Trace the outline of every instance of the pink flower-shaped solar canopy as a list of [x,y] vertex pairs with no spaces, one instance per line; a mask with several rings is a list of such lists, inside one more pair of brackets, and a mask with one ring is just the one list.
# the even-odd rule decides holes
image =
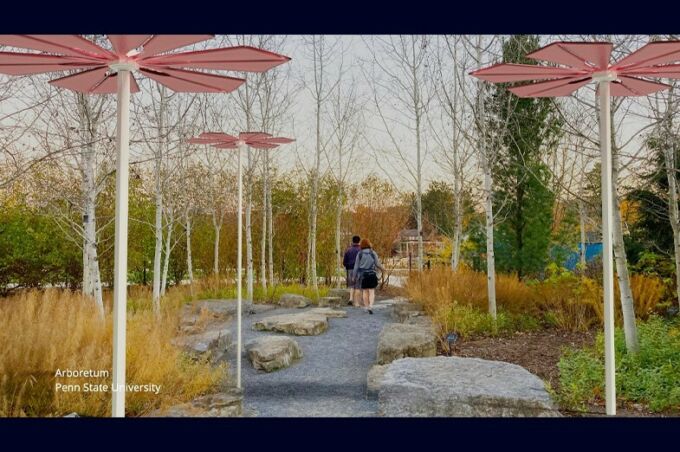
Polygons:
[[680,79],[680,64],[674,63],[680,60],[680,41],[660,41],[649,43],[615,63],[610,63],[613,45],[607,42],[556,42],[526,55],[531,58],[559,65],[553,66],[502,63],[474,71],[470,75],[492,83],[507,83],[539,80],[538,82],[508,87],[510,91],[520,97],[554,97],[567,96],[592,81],[598,84],[602,189],[603,285],[605,352],[605,397],[607,414],[612,415],[616,414],[614,338],[614,318],[613,297],[614,289],[612,235],[613,219],[612,215],[613,207],[610,96],[644,96],[667,89],[670,85],[648,80],[644,78],[661,78]]
[[680,60],[680,41],[661,41],[649,43],[617,62],[610,64],[613,45],[607,42],[555,42],[527,55],[532,59],[546,61],[560,66],[549,66],[503,63],[474,71],[470,74],[482,80],[497,83],[542,80],[538,82],[507,88],[520,97],[555,97],[566,96],[599,77],[606,77],[611,79],[610,87],[612,96],[643,96],[667,89],[669,85],[644,79],[639,77],[680,79],[680,64],[669,64]]
[[[79,71],[51,81],[52,85],[84,93],[99,94],[115,93],[117,89],[115,66],[122,64],[135,69],[140,73],[177,92],[229,92],[239,87],[245,80],[196,70],[222,70],[252,72],[262,72],[289,61],[288,57],[254,47],[240,46],[174,53],[170,51],[211,39],[213,35],[107,35],[112,49],[106,49],[78,35],[0,35],[0,45],[34,50],[42,53],[10,52],[0,52],[0,73],[11,75],[28,75],[52,72]],[[131,74],[130,92],[139,92],[139,87]]]
[[206,132],[198,136],[189,140],[190,143],[197,144],[207,144],[220,149],[237,149],[241,143],[257,149],[272,149],[277,147],[282,144],[292,143],[294,139],[283,137],[275,137],[270,134],[262,132],[241,132],[238,137],[224,133]]
[[[189,139],[188,142],[194,144],[205,144],[220,149],[237,149],[238,159],[238,209],[239,215],[237,215],[237,274],[236,278],[237,290],[237,348],[241,351],[241,342],[242,338],[241,329],[241,307],[242,293],[241,289],[242,259],[242,194],[243,190],[241,156],[241,146],[246,145],[258,149],[271,149],[276,148],[282,144],[291,143],[294,139],[283,137],[275,137],[268,133],[262,132],[241,132],[236,136],[219,132],[205,132],[196,137]],[[237,354],[236,376],[237,382],[240,382],[241,376],[241,368],[240,353]]]
[[[0,73],[11,75],[27,75],[69,71],[73,73],[51,81],[52,85],[88,94],[118,93],[117,130],[117,151],[113,303],[113,340],[112,387],[125,387],[126,318],[128,219],[129,93],[140,91],[132,73],[138,72],[176,92],[227,93],[237,88],[246,80],[205,72],[200,70],[222,70],[252,72],[262,72],[287,62],[290,58],[257,48],[241,46],[174,53],[170,51],[210,39],[213,35],[107,35],[112,49],[106,49],[78,35],[0,35],[0,45],[31,50],[35,52],[0,52]],[[112,416],[125,417],[125,391],[115,389],[112,393]],[[262,136],[255,144],[261,146],[267,146]],[[237,386],[240,387],[240,353]]]

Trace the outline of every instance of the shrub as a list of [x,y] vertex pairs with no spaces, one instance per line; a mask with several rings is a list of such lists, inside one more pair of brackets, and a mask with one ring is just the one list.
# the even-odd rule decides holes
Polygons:
[[[680,410],[680,330],[679,321],[669,322],[652,315],[648,321],[639,323],[640,352],[636,354],[626,354],[625,339],[621,329],[616,329],[615,340],[618,401],[645,403],[651,411]],[[579,350],[575,349],[566,350],[560,360],[558,365],[560,372],[560,387],[558,393],[560,403],[567,408],[583,409],[586,404],[601,400],[604,392],[604,343],[602,333],[597,338],[595,346]]]

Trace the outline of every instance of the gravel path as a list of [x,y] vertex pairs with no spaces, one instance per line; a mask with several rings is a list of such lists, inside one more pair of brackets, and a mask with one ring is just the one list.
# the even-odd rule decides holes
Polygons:
[[[375,362],[376,356],[377,338],[385,323],[389,322],[390,306],[377,300],[373,316],[360,308],[346,307],[348,318],[329,318],[329,330],[318,336],[293,336],[302,349],[304,357],[289,367],[272,373],[255,371],[247,358],[243,357],[242,379],[244,390],[244,409],[247,414],[263,417],[314,417],[377,416],[377,401],[366,399],[366,379],[368,371]],[[261,313],[243,316],[244,344],[254,337],[278,333],[253,331],[251,326],[258,319],[273,315],[303,311],[307,309],[276,309]],[[231,363],[235,367],[235,356]]]

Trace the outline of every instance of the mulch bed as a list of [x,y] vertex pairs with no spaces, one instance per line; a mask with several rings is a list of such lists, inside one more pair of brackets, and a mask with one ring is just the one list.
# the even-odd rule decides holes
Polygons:
[[[593,345],[597,331],[593,331],[577,333],[550,329],[534,332],[517,332],[509,336],[463,339],[456,344],[452,353],[454,356],[471,357],[509,362],[520,365],[549,383],[553,390],[557,390],[559,386],[559,373],[557,365],[564,347],[580,347]],[[617,408],[617,417],[677,416],[679,413],[652,413],[644,406],[637,403],[629,406]],[[605,416],[605,408],[603,403],[590,405],[584,413],[561,410],[563,416]]]
[[573,332],[554,330],[545,330],[536,332],[518,332],[506,337],[494,337],[466,340],[462,340],[454,347],[453,355],[464,357],[472,357],[509,362],[522,366],[551,384],[551,388],[557,388],[559,381],[559,374],[557,366],[563,347],[581,347],[593,345],[595,336],[594,332]]

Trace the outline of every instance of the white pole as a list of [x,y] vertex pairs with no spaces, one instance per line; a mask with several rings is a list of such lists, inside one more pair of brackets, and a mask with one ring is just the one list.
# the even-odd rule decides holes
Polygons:
[[614,310],[613,297],[614,293],[612,235],[612,214],[613,210],[611,136],[610,95],[610,81],[604,80],[598,83],[599,93],[599,110],[601,163],[602,207],[603,264],[604,311],[605,367],[605,383],[606,415],[616,415],[615,362],[614,349]]
[[114,270],[113,317],[113,362],[112,417],[125,417],[126,348],[126,312],[128,216],[129,111],[130,89],[130,70],[118,70],[117,83],[117,159],[116,186],[115,219]]
[[243,145],[239,142],[238,149],[238,190],[237,239],[237,371],[236,384],[237,388],[241,388],[241,373],[242,333],[242,246],[242,187],[243,183],[242,178],[242,165],[241,158]]

